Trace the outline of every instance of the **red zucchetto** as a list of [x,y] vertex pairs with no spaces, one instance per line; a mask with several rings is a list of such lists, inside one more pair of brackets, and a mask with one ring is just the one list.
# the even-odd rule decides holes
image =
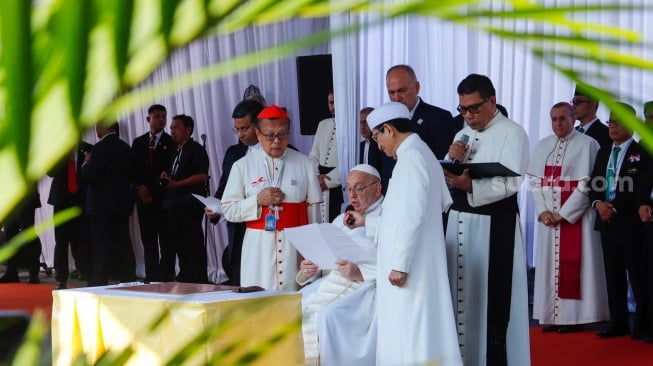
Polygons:
[[284,119],[289,120],[287,112],[282,108],[276,105],[272,104],[272,105],[266,107],[258,114],[257,119]]

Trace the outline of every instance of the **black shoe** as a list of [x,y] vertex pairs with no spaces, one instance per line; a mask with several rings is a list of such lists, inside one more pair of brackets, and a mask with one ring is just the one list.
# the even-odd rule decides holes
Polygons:
[[651,344],[653,344],[653,336],[649,335],[648,334],[645,338],[644,336],[644,342]]
[[631,338],[637,340],[644,339],[646,335],[645,334],[645,333],[641,331],[638,327],[635,327],[631,333]]
[[78,270],[75,270],[71,272],[69,276],[72,279],[78,279],[80,275],[80,274]]
[[543,333],[555,332],[559,330],[558,329],[559,327],[555,325],[544,325],[546,326],[542,326],[541,329]]
[[624,336],[629,334],[629,331],[627,327],[624,327],[612,326],[607,329],[602,331],[598,331],[597,335],[602,338],[610,338]]
[[28,282],[28,284],[37,284],[41,283],[41,282],[38,276],[30,276]]
[[583,326],[580,324],[576,324],[574,325],[563,325],[558,328],[557,332],[563,334],[567,333],[571,333],[581,331],[583,330]]
[[67,286],[66,282],[61,281],[57,281],[56,283],[55,290],[62,290],[67,288]]
[[13,275],[15,274],[8,275],[10,274],[6,274],[2,277],[0,277],[0,283],[16,283],[20,282],[20,280],[17,274]]

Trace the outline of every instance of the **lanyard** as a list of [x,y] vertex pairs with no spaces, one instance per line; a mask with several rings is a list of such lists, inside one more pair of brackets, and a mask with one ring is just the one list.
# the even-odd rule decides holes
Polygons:
[[176,174],[180,164],[180,158],[183,151],[183,147],[182,149],[179,149],[178,153],[173,162],[171,174],[174,175]]

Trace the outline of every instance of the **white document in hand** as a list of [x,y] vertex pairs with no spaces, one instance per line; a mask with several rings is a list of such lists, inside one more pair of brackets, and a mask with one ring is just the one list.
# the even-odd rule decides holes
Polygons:
[[224,220],[224,216],[221,207],[221,201],[213,196],[205,197],[196,194],[192,194],[193,196],[208,208],[215,213],[221,216],[221,217],[220,221]]
[[373,260],[372,253],[368,250],[362,247],[341,229],[334,225],[329,223],[323,223],[321,224],[311,224],[293,228],[288,228],[284,229],[286,235],[289,240],[305,258],[311,260],[322,269],[336,269],[335,260],[342,259],[355,263]]

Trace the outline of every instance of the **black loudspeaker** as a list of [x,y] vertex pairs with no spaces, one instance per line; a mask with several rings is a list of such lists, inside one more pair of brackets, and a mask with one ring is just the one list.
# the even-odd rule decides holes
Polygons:
[[314,135],[316,131],[318,123],[324,119],[330,117],[327,100],[329,92],[333,90],[333,82],[332,59],[330,54],[324,55],[298,56],[296,60],[298,91],[299,115],[300,128],[302,135]]

